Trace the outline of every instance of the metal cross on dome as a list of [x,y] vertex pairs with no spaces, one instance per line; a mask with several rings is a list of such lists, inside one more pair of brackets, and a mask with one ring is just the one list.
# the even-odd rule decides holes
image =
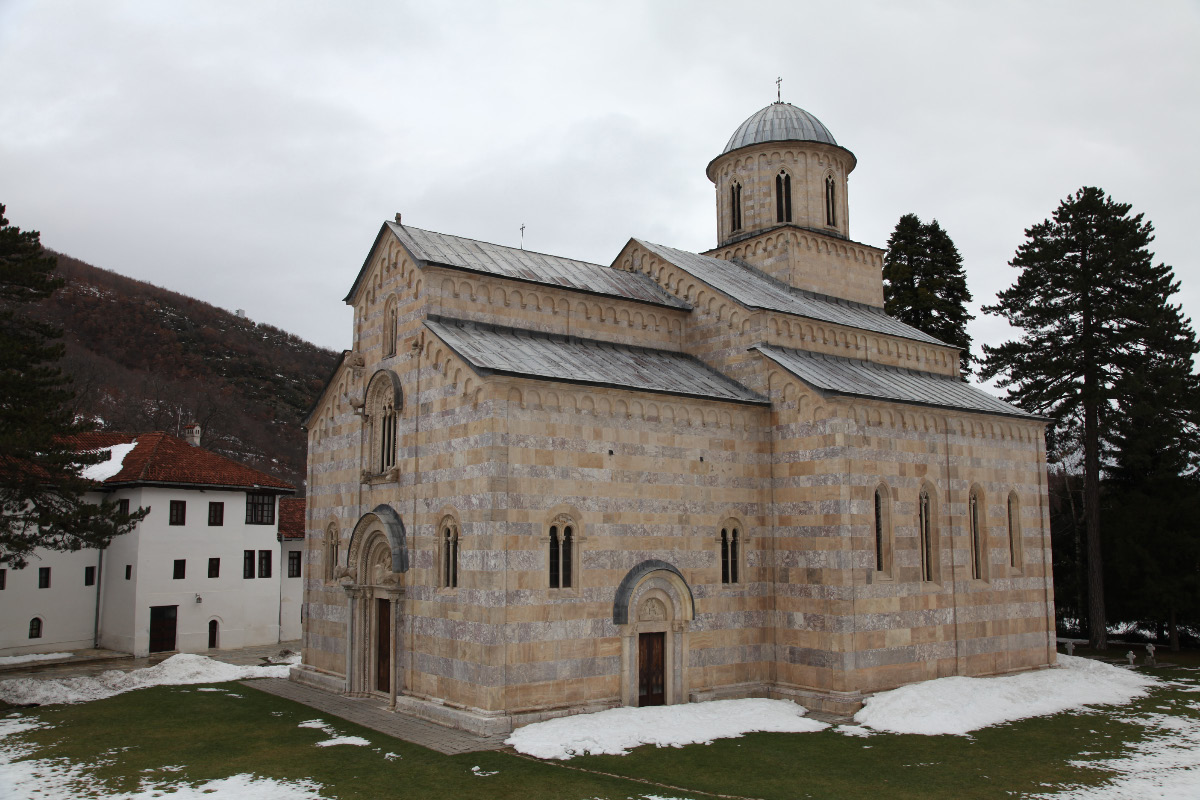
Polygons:
[[781,84],[782,78],[778,76],[776,81],[777,87],[777,102],[781,102]]

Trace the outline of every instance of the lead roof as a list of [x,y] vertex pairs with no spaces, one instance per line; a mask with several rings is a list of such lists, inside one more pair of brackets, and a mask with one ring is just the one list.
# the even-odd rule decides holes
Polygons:
[[1036,420],[1041,418],[1002,401],[958,378],[851,359],[772,346],[761,345],[753,348],[822,393],[853,396],[959,410],[973,411]]
[[[429,231],[386,221],[384,228],[392,232],[420,267],[432,265],[498,276],[521,281],[555,286],[663,306],[687,309],[688,305],[665,292],[648,276],[593,263]],[[369,264],[365,263],[346,300],[352,299],[368,269]]]
[[744,147],[769,141],[813,141],[837,146],[837,142],[827,128],[813,115],[803,109],[784,102],[775,102],[751,115],[736,129],[723,150],[722,154]]
[[431,316],[425,320],[425,326],[478,372],[505,374],[538,379],[607,386],[741,403],[766,404],[765,398],[733,381],[693,357],[681,353],[439,317]]
[[880,308],[806,291],[792,287],[742,263],[720,259],[634,239],[637,243],[746,307],[775,311],[940,346],[948,346],[934,337],[889,316]]

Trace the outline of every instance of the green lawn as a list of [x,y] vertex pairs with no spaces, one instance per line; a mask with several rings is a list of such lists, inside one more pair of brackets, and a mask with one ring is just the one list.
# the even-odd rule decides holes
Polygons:
[[[2,711],[32,717],[54,726],[11,737],[39,746],[31,758],[62,758],[87,766],[100,786],[132,792],[143,778],[194,783],[244,773],[289,780],[309,778],[324,785],[323,794],[331,798],[515,798],[520,800],[660,796],[702,798],[713,794],[769,800],[797,798],[864,798],[883,792],[887,798],[1007,798],[1067,785],[1103,783],[1106,774],[1067,763],[1120,755],[1147,730],[1120,718],[1126,713],[1091,712],[1032,719],[982,730],[969,737],[876,734],[862,739],[828,730],[809,734],[756,734],[678,749],[643,747],[626,756],[587,756],[560,763],[536,761],[503,751],[446,757],[238,684],[220,684],[227,692],[202,692],[193,686],[144,689],[86,704]],[[1175,682],[1122,710],[1199,716],[1194,673],[1165,666],[1155,672]],[[365,737],[372,746],[315,747],[329,736],[320,730],[296,727],[301,721],[321,717],[341,734]],[[484,777],[473,774],[472,767],[497,774]]]

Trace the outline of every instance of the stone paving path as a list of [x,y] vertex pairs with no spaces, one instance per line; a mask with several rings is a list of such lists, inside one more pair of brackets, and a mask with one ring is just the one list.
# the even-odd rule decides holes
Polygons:
[[507,735],[485,737],[412,717],[401,713],[391,712],[380,701],[370,698],[354,698],[337,695],[282,679],[267,678],[243,681],[243,685],[300,703],[332,716],[340,718],[402,740],[429,748],[446,755],[502,749]]

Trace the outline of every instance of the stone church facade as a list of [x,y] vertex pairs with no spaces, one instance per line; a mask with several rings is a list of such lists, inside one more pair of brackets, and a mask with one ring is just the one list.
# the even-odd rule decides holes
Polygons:
[[847,178],[857,161],[814,116],[787,103],[774,103],[748,118],[706,170],[716,187],[718,247],[700,255],[632,238],[608,267],[385,222],[345,300],[354,308],[353,341],[310,416],[303,660],[292,679],[349,695],[385,697],[392,708],[488,734],[546,717],[610,707],[749,696],[787,697],[815,710],[852,714],[868,693],[940,676],[993,674],[1050,666],[1055,658],[1043,422],[961,381],[958,351],[883,314],[882,251],[849,238]]

